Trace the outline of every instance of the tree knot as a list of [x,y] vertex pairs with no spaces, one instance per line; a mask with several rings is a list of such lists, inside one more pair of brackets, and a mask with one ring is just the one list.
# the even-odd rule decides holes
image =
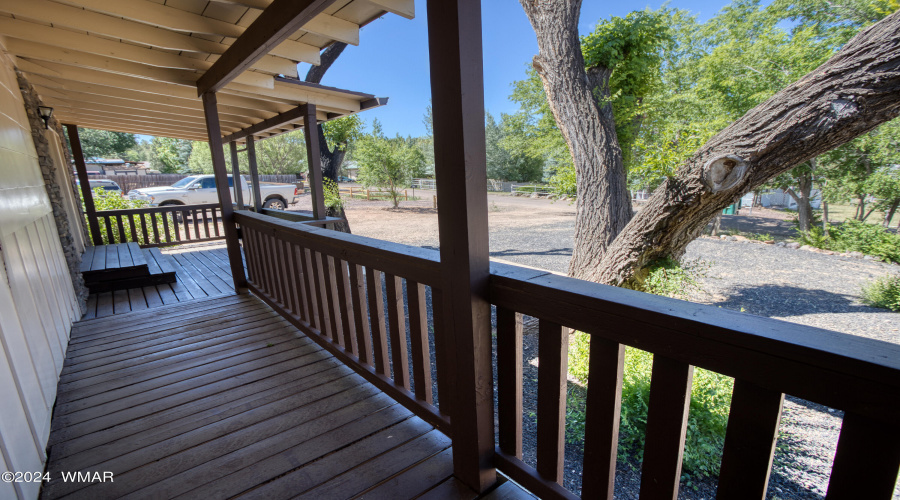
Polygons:
[[748,169],[749,164],[743,159],[735,155],[728,154],[715,157],[711,159],[704,165],[703,169],[702,178],[705,185],[714,193],[729,189],[737,185],[744,177]]

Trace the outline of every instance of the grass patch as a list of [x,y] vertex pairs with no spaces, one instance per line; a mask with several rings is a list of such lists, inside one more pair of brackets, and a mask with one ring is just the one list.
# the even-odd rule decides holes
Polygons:
[[802,244],[808,245],[818,248],[840,252],[860,252],[864,254],[874,256],[885,262],[900,262],[900,235],[895,234],[878,225],[870,224],[854,220],[848,220],[842,224],[833,226],[828,225],[824,230],[818,226],[811,228],[808,233],[798,233],[798,241]]
[[[689,485],[691,478],[713,477],[718,476],[733,387],[733,378],[696,367],[693,377],[690,406],[683,463],[683,470]],[[637,461],[642,461],[648,411],[653,357],[652,353],[629,347],[625,350],[618,452],[620,459],[631,458]],[[702,291],[700,281],[710,264],[704,261],[692,261],[682,265],[672,259],[664,259],[654,265],[644,283],[645,290],[661,295],[682,298],[694,291]],[[567,418],[567,439],[573,443],[583,443],[585,420],[584,408],[586,391],[583,387],[574,387],[568,393]],[[569,355],[569,373],[583,385],[587,385],[589,367],[590,335],[579,332],[570,340]]]
[[875,307],[888,309],[896,312],[900,312],[900,276],[894,275],[886,275],[871,282],[863,286],[862,293],[862,301],[867,305]]

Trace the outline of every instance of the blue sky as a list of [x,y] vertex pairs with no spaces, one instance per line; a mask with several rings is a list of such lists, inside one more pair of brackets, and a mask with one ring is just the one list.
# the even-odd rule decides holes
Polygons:
[[[376,116],[382,122],[385,133],[417,136],[425,133],[422,117],[430,98],[430,87],[425,0],[416,0],[416,19],[408,20],[395,15],[388,15],[361,29],[359,46],[349,46],[325,75],[322,84],[389,97],[391,102],[385,107],[360,114],[369,125]],[[538,50],[535,35],[518,0],[483,0],[483,19],[491,19],[483,28],[485,83],[485,108],[494,115],[514,112],[518,107],[508,100],[512,82],[523,78],[531,60]],[[644,4],[624,1],[585,0],[581,11],[580,34],[589,33],[598,21],[613,16],[623,16],[634,9],[659,8],[663,2],[659,0]],[[730,2],[724,0],[673,0],[668,7],[690,10],[704,22]],[[300,67],[300,78],[305,77],[306,67]]]

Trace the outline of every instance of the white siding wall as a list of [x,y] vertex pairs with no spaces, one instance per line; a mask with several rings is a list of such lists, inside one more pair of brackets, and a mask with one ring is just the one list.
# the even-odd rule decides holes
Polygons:
[[[53,401],[72,323],[79,315],[75,297],[41,173],[22,97],[10,59],[0,47],[0,397],[0,471],[43,471]],[[0,498],[37,498],[40,484],[0,484]]]

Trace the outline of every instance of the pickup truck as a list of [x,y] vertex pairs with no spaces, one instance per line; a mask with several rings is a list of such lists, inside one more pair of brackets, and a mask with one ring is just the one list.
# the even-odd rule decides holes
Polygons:
[[[187,205],[218,203],[218,198],[214,175],[196,175],[184,178],[170,186],[142,188],[129,191],[128,198],[134,200],[143,200],[149,202],[150,206]],[[278,210],[285,210],[289,204],[296,202],[298,194],[297,188],[289,184],[260,183],[260,191],[263,207]],[[244,203],[251,204],[251,192],[245,179],[241,176],[240,181]],[[228,178],[232,193],[232,200],[235,199],[234,183],[231,174]]]

